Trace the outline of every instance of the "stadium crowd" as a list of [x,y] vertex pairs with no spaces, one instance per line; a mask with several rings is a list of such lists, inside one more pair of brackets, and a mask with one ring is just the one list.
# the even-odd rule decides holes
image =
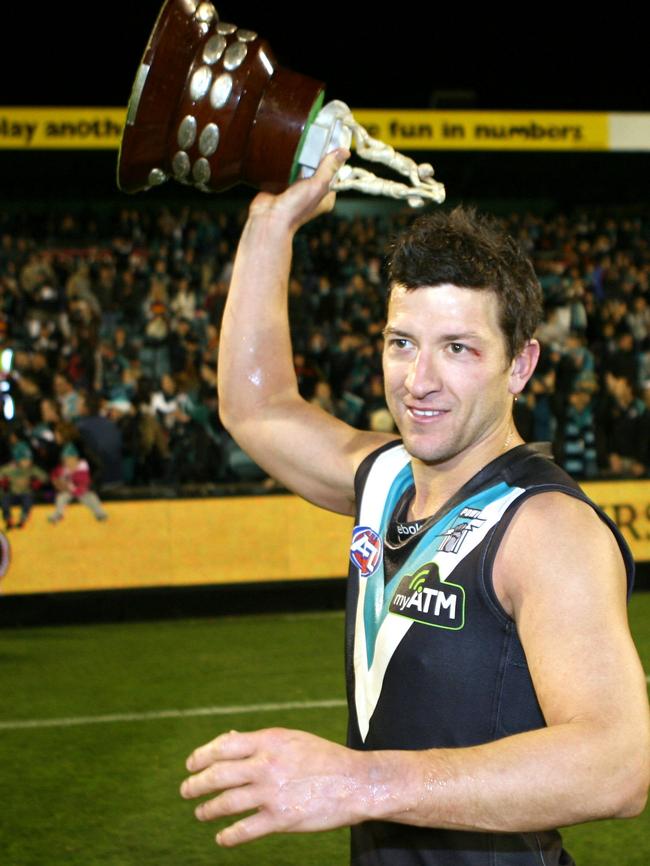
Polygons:
[[[181,493],[185,485],[263,480],[265,475],[236,447],[219,422],[216,389],[216,365],[220,320],[244,213],[219,211],[178,206],[91,212],[0,213],[0,348],[3,366],[0,441],[0,481],[8,498],[18,466],[28,458],[35,470],[16,492],[22,496],[35,486],[53,501],[56,491],[48,479],[73,451],[89,463],[94,489],[104,496],[163,484]],[[576,478],[650,476],[650,250],[647,215],[604,216],[587,212],[543,217],[529,213],[512,214],[504,220],[532,258],[544,290],[546,315],[538,334],[543,349],[539,367],[516,407],[516,422],[526,441],[552,441],[556,459]],[[297,239],[289,299],[297,374],[302,394],[351,424],[366,428],[393,429],[383,398],[381,361],[385,295],[383,256],[392,236],[412,215],[401,212],[352,219],[331,215],[304,229]]]

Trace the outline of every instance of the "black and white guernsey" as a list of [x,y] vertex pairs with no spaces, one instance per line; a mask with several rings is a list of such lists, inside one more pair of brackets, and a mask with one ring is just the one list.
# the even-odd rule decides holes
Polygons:
[[[468,747],[545,726],[515,624],[499,604],[492,583],[492,567],[501,538],[518,507],[531,495],[558,490],[589,503],[615,535],[624,555],[630,589],[634,565],[628,548],[612,521],[583,494],[578,485],[549,459],[527,445],[516,447],[488,464],[452,497],[438,513],[419,523],[405,522],[414,487],[409,455],[399,441],[380,448],[363,461],[356,476],[357,512],[350,553],[346,638],[346,655],[350,746],[359,749],[414,749]],[[352,863],[358,866],[567,866],[573,863],[556,832],[503,834],[425,829],[389,822],[368,822],[352,828]]]

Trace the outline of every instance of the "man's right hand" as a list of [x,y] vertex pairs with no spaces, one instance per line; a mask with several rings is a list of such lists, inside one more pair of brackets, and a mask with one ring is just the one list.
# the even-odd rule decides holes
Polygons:
[[284,220],[286,227],[294,232],[307,222],[321,214],[333,210],[337,194],[329,188],[336,174],[350,156],[350,150],[339,148],[325,156],[313,176],[296,182],[279,195],[262,192],[257,195],[250,206],[249,218],[271,214],[280,221]]

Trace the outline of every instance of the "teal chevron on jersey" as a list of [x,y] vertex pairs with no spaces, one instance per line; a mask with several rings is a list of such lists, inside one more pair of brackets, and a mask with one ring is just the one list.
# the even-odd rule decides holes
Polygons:
[[[502,501],[507,504],[523,490],[501,482],[462,501],[435,523],[423,529],[420,540],[408,559],[386,585],[383,561],[368,579],[364,599],[364,628],[368,669],[373,662],[378,631],[389,613],[394,596],[405,576],[426,563],[436,563],[440,572],[440,579],[445,580],[450,572],[448,567],[442,571],[437,561],[445,551],[440,550],[441,541],[447,537],[450,528],[457,527],[463,513],[467,511],[478,514],[483,514],[487,506]],[[378,531],[381,537],[385,538],[389,520],[401,496],[412,482],[410,465],[403,468],[391,486]],[[483,515],[480,526],[476,518],[460,525],[474,527],[477,540],[498,520],[502,513],[500,508],[491,521]],[[459,561],[458,553],[451,564],[455,567]],[[466,550],[473,548],[474,544],[466,544]]]
[[[383,560],[368,579],[364,601],[364,628],[366,636],[366,645],[368,656],[368,666],[372,665],[372,660],[377,630],[384,616],[384,590],[385,580]],[[413,483],[413,478],[411,466],[409,461],[399,472],[390,488],[381,517],[380,524],[376,529],[381,539],[385,538],[388,525],[396,505],[403,494]]]

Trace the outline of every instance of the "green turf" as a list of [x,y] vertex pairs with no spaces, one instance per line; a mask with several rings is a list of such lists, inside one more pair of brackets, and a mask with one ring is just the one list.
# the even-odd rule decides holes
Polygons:
[[[3,806],[0,821],[0,865],[5,866],[180,866],[260,864],[267,866],[333,866],[347,861],[347,831],[307,836],[276,836],[227,852],[212,843],[218,826],[198,824],[192,816],[193,807],[178,796],[185,757],[195,746],[232,727],[244,729],[273,725],[303,728],[341,742],[345,736],[345,710],[337,707],[121,722],[75,726],[0,731],[0,776]],[[265,616],[119,625],[10,629],[0,632],[0,720],[43,719],[276,702],[339,699],[344,697],[342,669],[343,617],[336,614],[294,616]],[[603,822],[566,830],[567,845],[581,866],[646,866],[650,860],[650,816],[647,810],[640,818],[622,822]],[[646,670],[650,671],[650,594],[638,594],[631,602],[631,622]]]

